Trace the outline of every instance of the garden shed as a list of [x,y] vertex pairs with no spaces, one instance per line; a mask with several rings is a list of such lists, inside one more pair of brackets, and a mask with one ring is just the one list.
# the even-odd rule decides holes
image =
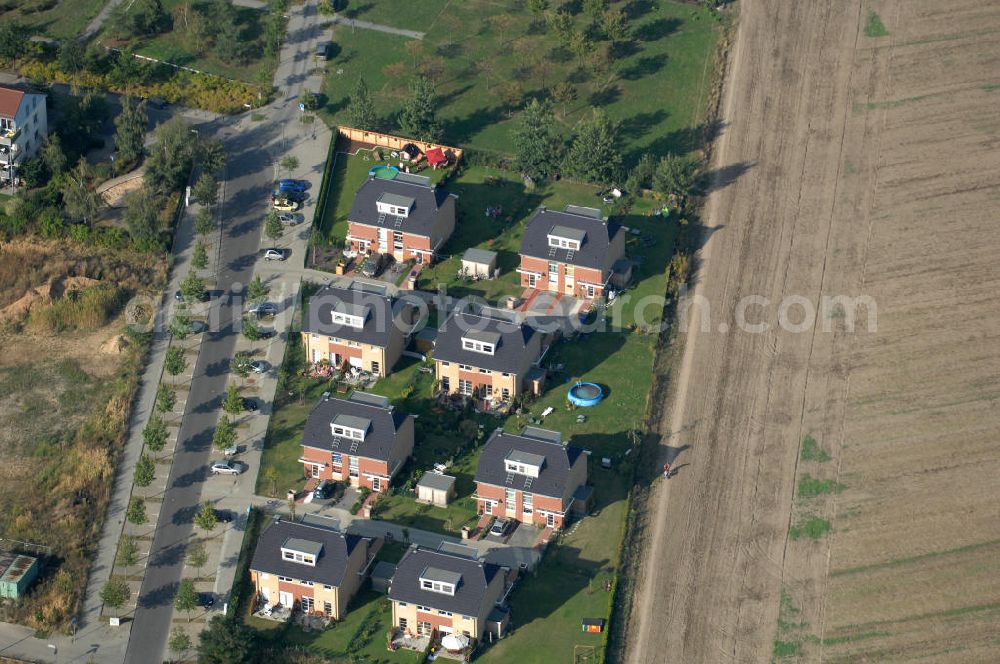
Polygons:
[[396,569],[395,565],[386,561],[379,561],[372,570],[370,577],[372,590],[381,593],[387,593]]
[[39,571],[38,559],[30,556],[7,552],[0,552],[0,598],[18,599],[24,595],[31,584],[37,578]]
[[493,273],[496,268],[497,258],[497,252],[475,248],[470,248],[463,254],[462,261],[462,271],[464,275],[475,277],[489,278]]
[[417,484],[416,488],[418,501],[442,507],[447,506],[456,495],[455,484],[456,478],[452,476],[430,472],[426,472]]

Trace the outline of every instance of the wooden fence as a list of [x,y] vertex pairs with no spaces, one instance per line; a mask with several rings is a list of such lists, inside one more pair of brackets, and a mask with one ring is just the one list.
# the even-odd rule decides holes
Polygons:
[[338,126],[337,130],[338,136],[352,142],[359,142],[387,148],[393,150],[400,150],[407,144],[414,144],[424,153],[433,148],[439,148],[446,154],[450,154],[456,162],[460,161],[463,153],[462,149],[418,140],[348,127]]

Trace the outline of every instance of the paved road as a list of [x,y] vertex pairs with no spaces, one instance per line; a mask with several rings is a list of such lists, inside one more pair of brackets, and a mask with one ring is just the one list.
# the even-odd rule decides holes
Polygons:
[[[193,532],[192,520],[206,484],[223,483],[226,479],[208,477],[206,470],[211,458],[211,437],[219,417],[219,406],[228,381],[228,362],[233,354],[239,336],[232,323],[241,320],[243,301],[229,297],[237,284],[241,287],[251,281],[260,246],[261,223],[275,172],[273,164],[291,147],[295,131],[302,133],[296,100],[309,79],[313,46],[322,32],[313,0],[293,10],[275,82],[283,95],[265,110],[266,120],[259,122],[233,118],[197,125],[200,134],[221,137],[230,155],[226,173],[225,198],[222,203],[223,235],[218,285],[223,292],[214,314],[213,330],[205,338],[198,360],[164,500],[134,620],[125,662],[143,663],[161,661],[171,627],[173,595],[182,577],[184,548]],[[292,256],[291,260],[301,264],[303,256]]]

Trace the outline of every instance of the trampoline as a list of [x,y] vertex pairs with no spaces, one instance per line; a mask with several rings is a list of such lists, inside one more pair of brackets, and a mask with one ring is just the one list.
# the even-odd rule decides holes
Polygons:
[[398,167],[386,165],[376,165],[369,170],[369,176],[377,178],[391,180],[395,178],[399,171]]
[[603,396],[603,392],[599,385],[588,382],[578,382],[570,388],[568,395],[568,400],[574,405],[580,407],[589,407],[594,406],[602,400]]

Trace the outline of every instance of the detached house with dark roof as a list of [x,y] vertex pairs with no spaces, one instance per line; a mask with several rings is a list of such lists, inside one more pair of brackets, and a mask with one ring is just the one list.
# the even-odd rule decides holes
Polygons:
[[462,634],[474,639],[481,639],[487,628],[488,617],[505,593],[506,571],[500,566],[444,552],[411,547],[397,565],[388,593],[392,606],[393,626],[405,634],[429,637],[435,631],[440,634]]
[[454,312],[439,329],[433,351],[437,378],[441,392],[477,397],[492,403],[508,402],[528,387],[527,377],[540,358],[542,346],[542,334],[530,326],[506,319],[464,312]]
[[347,251],[356,255],[389,254],[399,261],[412,259],[419,263],[429,263],[452,234],[455,224],[455,196],[433,185],[428,177],[399,173],[393,180],[370,177],[357,192],[348,221]]
[[46,94],[27,92],[14,88],[0,86],[0,168],[2,172],[0,179],[9,182],[12,177],[16,177],[17,170],[26,160],[35,156],[38,152],[47,135],[47,123]]
[[356,367],[380,377],[386,376],[401,356],[410,324],[410,306],[400,301],[365,289],[358,284],[347,288],[325,287],[309,300],[307,313],[301,334],[307,361],[318,363],[325,360],[337,368]]
[[298,609],[308,614],[320,614],[338,620],[345,616],[348,604],[363,582],[371,541],[367,538],[340,532],[316,525],[280,520],[269,525],[260,536],[250,567],[252,581],[258,595],[266,604]]
[[520,434],[506,433],[498,429],[490,438],[482,449],[475,476],[477,505],[479,513],[555,528],[562,528],[575,501],[586,493],[587,469],[587,454],[583,449],[564,444],[558,432],[528,427]]
[[569,205],[563,212],[539,208],[529,221],[523,235],[520,252],[521,260],[519,270],[522,286],[587,299],[603,296],[617,268],[622,269],[621,262],[625,255],[625,234],[621,226],[601,217],[600,210]]
[[402,467],[412,452],[414,444],[414,416],[403,413],[394,408],[385,397],[355,391],[348,399],[328,398],[319,402],[308,417],[302,438],[303,454],[299,461],[303,464],[306,477],[343,481],[357,487],[366,487],[376,492],[386,492],[392,478]]

